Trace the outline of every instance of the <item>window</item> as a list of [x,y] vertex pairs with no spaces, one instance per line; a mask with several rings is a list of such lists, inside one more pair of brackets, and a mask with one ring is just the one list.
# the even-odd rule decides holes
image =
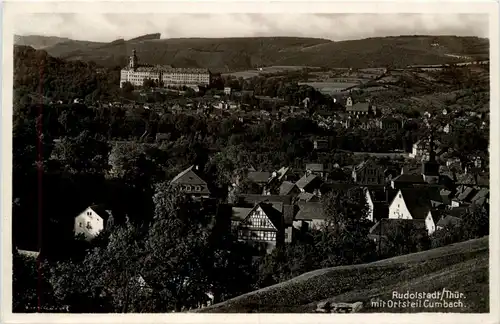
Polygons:
[[83,227],[83,223],[81,222],[79,222],[79,227]]
[[90,222],[87,222],[87,224],[86,228],[90,230],[91,228],[92,230],[92,227]]

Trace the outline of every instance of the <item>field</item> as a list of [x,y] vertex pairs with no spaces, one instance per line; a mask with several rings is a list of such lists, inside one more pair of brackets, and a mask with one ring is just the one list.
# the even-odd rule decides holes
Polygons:
[[[397,257],[366,264],[328,268],[309,272],[285,282],[243,295],[198,311],[201,312],[239,312],[252,313],[256,312],[289,313],[305,313],[314,311],[318,302],[328,299],[337,302],[363,302],[362,312],[445,312],[478,313],[489,312],[489,238],[486,237],[431,250]],[[391,308],[372,305],[373,300],[390,300],[394,291],[403,293],[407,291],[431,293],[444,289],[463,293],[465,298],[461,299],[464,307],[447,308],[443,307],[427,308],[422,307],[406,308]]]
[[344,89],[359,85],[359,83],[335,82],[323,82],[320,81],[316,82],[302,82],[298,84],[306,84],[325,94],[330,94],[339,92],[343,90]]
[[261,75],[275,73],[293,71],[298,71],[307,68],[312,68],[314,67],[300,66],[271,66],[267,67],[263,67],[260,69],[252,69],[248,70],[221,74],[224,75],[231,75],[237,78],[241,78],[246,79]]

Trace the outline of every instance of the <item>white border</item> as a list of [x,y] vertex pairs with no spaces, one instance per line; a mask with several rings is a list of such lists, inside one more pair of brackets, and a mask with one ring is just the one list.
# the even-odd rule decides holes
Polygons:
[[[2,155],[1,182],[1,246],[2,250],[1,285],[1,312],[0,322],[5,323],[143,323],[147,322],[206,323],[238,322],[243,323],[333,323],[352,323],[368,321],[375,323],[420,323],[427,320],[438,323],[500,323],[499,308],[500,294],[498,265],[500,256],[498,231],[500,222],[498,216],[500,198],[498,188],[498,162],[499,117],[498,104],[499,100],[498,27],[498,6],[497,2],[463,1],[404,1],[383,2],[354,0],[349,2],[333,1],[302,2],[296,1],[251,1],[199,1],[189,0],[181,2],[167,1],[150,1],[138,2],[126,1],[126,5],[117,5],[118,0],[109,0],[105,2],[93,1],[73,1],[57,2],[35,1],[11,1],[3,4],[2,102],[1,141]],[[158,314],[151,315],[141,314],[114,315],[40,314],[19,315],[11,313],[12,268],[11,249],[11,223],[12,115],[12,98],[13,64],[12,54],[13,38],[12,28],[16,13],[38,13],[36,12],[83,13],[146,13],[150,12],[163,13],[332,13],[484,13],[489,15],[490,29],[490,81],[491,89],[490,101],[492,105],[490,135],[491,150],[490,165],[490,205],[491,209],[490,240],[490,314],[350,314],[346,315],[272,314]]]

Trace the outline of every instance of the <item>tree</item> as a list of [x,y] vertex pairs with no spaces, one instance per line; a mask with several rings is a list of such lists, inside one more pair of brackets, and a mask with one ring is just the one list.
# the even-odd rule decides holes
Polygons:
[[179,311],[184,308],[190,308],[206,301],[209,288],[206,272],[203,268],[203,258],[207,256],[207,245],[209,234],[209,225],[210,219],[201,205],[181,193],[176,189],[163,182],[156,185],[155,194],[153,198],[155,209],[154,218],[145,241],[146,256],[144,260],[144,275],[151,279],[151,284],[156,287],[153,303],[155,310],[163,312],[172,310]]
[[103,136],[99,134],[92,134],[87,130],[85,130],[75,137],[63,137],[60,142],[56,145],[54,154],[64,167],[67,170],[74,173],[103,174],[109,169],[108,161],[109,147]]
[[122,84],[122,91],[126,93],[131,93],[134,89],[134,87],[132,83],[128,81]]
[[467,214],[465,214],[460,225],[464,231],[464,240],[477,238],[485,236],[489,234],[489,208],[474,205]]
[[346,191],[333,191],[326,194],[322,199],[327,220],[320,234],[320,240],[319,244],[322,250],[326,252],[324,257],[323,266],[330,266],[346,264],[354,264],[368,261],[374,258],[375,247],[372,241],[368,239],[369,230],[372,224],[367,218],[368,207],[366,199],[362,189],[358,188],[354,188]]

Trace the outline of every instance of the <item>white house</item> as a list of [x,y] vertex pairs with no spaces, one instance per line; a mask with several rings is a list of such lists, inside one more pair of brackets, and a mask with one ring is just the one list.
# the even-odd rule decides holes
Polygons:
[[373,222],[374,220],[374,205],[373,200],[371,196],[370,192],[368,188],[365,188],[365,194],[367,203],[369,208],[367,218],[371,221]]
[[389,219],[402,219],[425,220],[425,226],[429,234],[432,234],[436,229],[436,227],[432,211],[432,206],[426,190],[412,189],[400,189],[397,194],[389,205]]
[[94,205],[87,208],[77,216],[75,217],[74,226],[74,230],[75,236],[82,234],[85,236],[86,240],[91,240],[97,236],[105,227],[105,223],[108,219],[110,215],[110,211],[104,210],[98,206]]

